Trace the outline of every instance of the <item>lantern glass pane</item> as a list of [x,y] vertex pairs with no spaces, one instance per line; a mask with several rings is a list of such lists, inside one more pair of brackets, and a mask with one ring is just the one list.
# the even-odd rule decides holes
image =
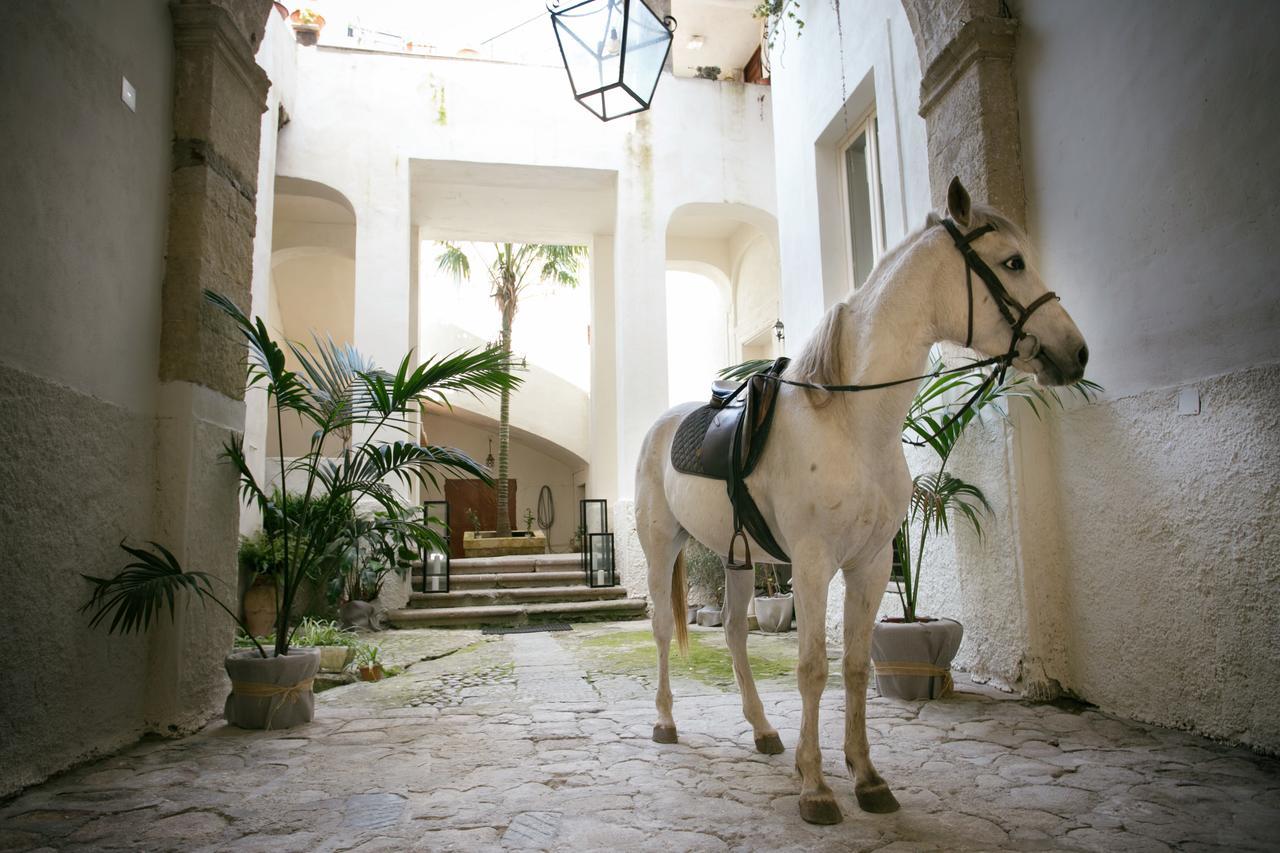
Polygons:
[[637,102],[627,109],[642,108],[650,102],[665,61],[672,36],[660,19],[654,14],[642,0],[631,0],[629,7],[630,16],[626,36],[625,64],[622,81]]
[[438,592],[445,591],[447,582],[446,569],[446,554],[436,551],[427,553],[424,564],[425,572],[424,592]]
[[621,70],[623,18],[621,0],[588,0],[571,7],[554,17],[556,32],[561,46],[573,89],[579,96],[619,82]]
[[603,92],[604,102],[605,118],[610,119],[633,112],[644,110],[644,103],[639,101],[626,89],[620,86]]
[[591,574],[590,585],[594,587],[612,586],[614,582],[614,573],[612,539],[612,534],[595,534],[589,537],[590,547],[589,561]]

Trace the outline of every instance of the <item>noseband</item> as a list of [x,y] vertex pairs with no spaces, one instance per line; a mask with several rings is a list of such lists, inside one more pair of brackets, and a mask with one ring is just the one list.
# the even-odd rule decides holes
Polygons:
[[[972,243],[982,236],[997,229],[995,225],[988,223],[964,234],[950,218],[941,221],[965,261],[968,312],[965,348],[972,346],[974,313],[972,276],[975,272],[986,286],[994,303],[1011,330],[1010,348],[1004,355],[992,357],[957,367],[892,381],[862,385],[831,385],[786,379],[775,373],[758,374],[766,379],[789,385],[822,391],[850,393],[882,389],[950,374],[962,373],[988,366],[999,365],[998,369],[992,371],[969,397],[959,411],[939,426],[932,439],[942,435],[967,414],[997,379],[1002,382],[1009,366],[1019,356],[1018,346],[1026,337],[1035,341],[1035,349],[1030,359],[1042,353],[1037,339],[1025,331],[1025,324],[1035,311],[1060,297],[1048,291],[1024,307],[1005,287],[996,274],[972,247]],[[903,443],[915,446],[927,446],[931,441],[916,441],[903,437]]]

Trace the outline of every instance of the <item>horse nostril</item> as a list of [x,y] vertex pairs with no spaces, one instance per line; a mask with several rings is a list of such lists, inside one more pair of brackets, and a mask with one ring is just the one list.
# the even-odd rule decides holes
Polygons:
[[1087,345],[1081,347],[1078,353],[1078,363],[1083,368],[1088,364],[1089,353]]

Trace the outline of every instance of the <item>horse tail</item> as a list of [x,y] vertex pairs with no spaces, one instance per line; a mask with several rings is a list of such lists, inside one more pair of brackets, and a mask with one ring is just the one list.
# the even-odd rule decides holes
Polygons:
[[688,593],[684,550],[682,548],[675,560],[671,589],[671,603],[674,621],[675,636],[681,657],[688,657],[689,645],[687,604]]

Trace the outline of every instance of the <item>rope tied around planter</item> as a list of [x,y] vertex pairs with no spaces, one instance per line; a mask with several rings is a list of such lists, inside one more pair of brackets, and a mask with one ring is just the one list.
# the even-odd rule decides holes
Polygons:
[[266,731],[270,729],[275,712],[287,702],[298,702],[304,694],[312,692],[314,678],[309,678],[294,685],[282,685],[270,683],[241,681],[232,680],[232,694],[241,696],[259,698],[267,698],[271,700],[265,726]]
[[942,667],[927,663],[907,661],[881,662],[873,662],[877,677],[886,676],[898,676],[938,678],[942,679],[942,685],[936,696],[930,698],[944,698],[952,693],[954,689],[954,683],[950,667]]

